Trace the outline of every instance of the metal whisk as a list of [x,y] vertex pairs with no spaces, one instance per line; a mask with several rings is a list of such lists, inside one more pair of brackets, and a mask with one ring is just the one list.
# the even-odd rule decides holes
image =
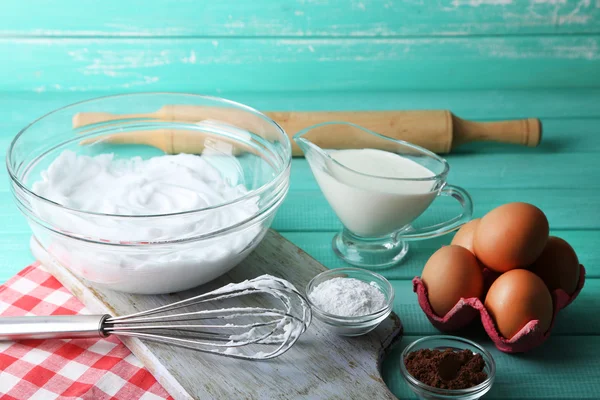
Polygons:
[[239,283],[232,283],[207,293],[167,305],[125,316],[91,315],[34,317],[0,317],[0,341],[11,340],[62,338],[105,337],[113,335],[133,337],[230,357],[254,360],[262,360],[276,357],[287,351],[310,325],[312,315],[307,301],[288,281],[268,275],[264,275]]

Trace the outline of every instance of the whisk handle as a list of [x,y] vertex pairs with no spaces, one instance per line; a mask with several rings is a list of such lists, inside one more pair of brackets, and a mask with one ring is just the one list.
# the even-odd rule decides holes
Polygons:
[[103,331],[103,324],[106,318],[111,317],[108,315],[73,315],[69,316],[41,316],[19,317],[4,317],[0,318],[0,341],[13,341],[29,339],[81,338],[103,337],[107,336]]

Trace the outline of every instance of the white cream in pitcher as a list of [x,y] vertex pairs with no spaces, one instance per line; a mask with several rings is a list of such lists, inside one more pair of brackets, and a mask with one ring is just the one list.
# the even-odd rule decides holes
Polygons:
[[338,163],[327,160],[325,168],[313,167],[313,173],[326,198],[344,225],[355,234],[366,237],[376,237],[389,234],[407,225],[424,212],[438,194],[434,189],[435,181],[433,172],[408,158],[386,151],[371,149],[351,149],[349,150],[329,150],[328,154]]

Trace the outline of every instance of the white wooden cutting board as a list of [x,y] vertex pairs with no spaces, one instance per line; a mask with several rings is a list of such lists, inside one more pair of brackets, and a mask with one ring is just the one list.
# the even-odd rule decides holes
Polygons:
[[[378,328],[367,335],[355,338],[338,337],[328,332],[322,324],[314,318],[310,328],[303,334],[294,347],[280,357],[265,361],[248,361],[207,354],[133,338],[122,338],[123,342],[144,364],[175,399],[297,399],[301,398],[350,399],[395,399],[382,380],[380,373],[380,363],[387,349],[401,337],[402,326],[398,317],[393,312]],[[190,297],[230,282],[237,282],[267,273],[291,281],[302,293],[310,279],[326,268],[276,232],[269,231],[260,245],[249,257],[229,273],[206,285],[182,293],[154,296],[125,294],[96,287],[78,278],[56,262],[32,238],[32,251],[47,269],[94,313],[106,313],[114,316],[130,314]]]

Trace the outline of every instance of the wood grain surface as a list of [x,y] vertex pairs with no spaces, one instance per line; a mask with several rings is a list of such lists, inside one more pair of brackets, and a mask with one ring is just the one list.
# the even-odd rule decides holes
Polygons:
[[[395,398],[380,377],[380,363],[390,346],[400,339],[402,331],[401,320],[393,313],[371,333],[357,338],[343,338],[329,332],[317,319],[289,351],[276,359],[265,361],[251,361],[232,359],[127,337],[121,339],[176,400],[183,399],[225,398],[264,399],[328,398],[341,400],[366,398],[387,399]],[[268,231],[262,242],[252,254],[233,270],[210,283],[188,291],[167,295],[130,295],[101,288],[78,278],[58,263],[32,238],[32,251],[47,269],[94,313],[118,316],[131,314],[162,306],[208,292],[231,282],[239,282],[266,274],[289,280],[302,294],[310,279],[327,269],[283,237],[273,231]],[[244,303],[245,307],[257,306],[257,303]],[[236,307],[239,303],[230,305]]]
[[[125,3],[119,0],[104,0],[101,8],[92,0],[61,0],[61,18],[50,18],[48,4],[42,0],[6,1],[3,7],[3,22],[0,34],[34,34],[48,36],[106,36],[110,37],[129,36],[157,36],[168,37],[191,36],[242,36],[246,37],[265,36],[358,36],[373,37],[380,36],[449,35],[576,33],[599,32],[600,10],[593,1],[568,0],[438,0],[431,3],[426,1],[354,0],[307,1],[289,0],[222,0],[200,9],[196,0],[179,0],[175,4],[168,0],[130,0]],[[28,19],[19,18],[23,11],[37,9]]]
[[[0,59],[12,61],[0,65],[0,91],[108,91],[115,92],[154,91],[215,92],[226,95],[235,91],[289,91],[444,90],[503,88],[600,87],[600,36],[594,35],[538,36],[500,37],[494,36],[426,38],[271,38],[176,38],[166,41],[160,38],[121,39],[113,38],[82,39],[78,38],[0,38]],[[37,58],[35,63],[29,62],[33,54]]]

